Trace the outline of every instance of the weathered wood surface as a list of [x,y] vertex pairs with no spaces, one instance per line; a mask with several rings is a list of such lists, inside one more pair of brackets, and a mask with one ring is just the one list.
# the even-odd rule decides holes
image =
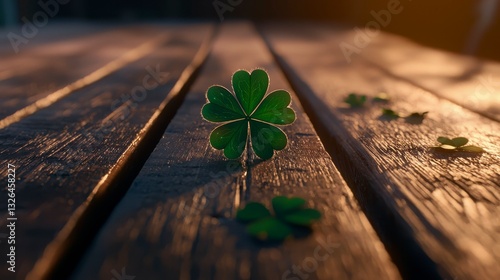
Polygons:
[[[16,269],[15,279],[24,279],[46,247],[64,226],[69,227],[84,213],[88,204],[92,203],[93,195],[104,187],[98,184],[106,181],[110,171],[113,167],[120,164],[121,157],[137,147],[145,133],[143,129],[151,127],[167,95],[178,92],[183,88],[187,78],[201,62],[193,59],[202,47],[202,43],[207,44],[212,28],[204,24],[183,25],[185,26],[166,27],[162,32],[168,34],[169,39],[138,60],[125,66],[103,79],[77,91],[49,107],[41,110],[1,130],[0,137],[1,156],[0,165],[5,166],[10,163],[15,165],[18,178],[16,194],[18,225],[16,230],[18,263]],[[50,250],[46,250],[41,261],[42,267],[46,269],[58,248],[56,243]],[[1,227],[5,228],[6,214],[6,204],[1,204]],[[12,279],[12,274],[3,268],[0,272],[0,279]],[[6,192],[2,190],[0,199],[7,201]],[[3,253],[1,261],[5,267],[5,257]],[[86,229],[80,233],[84,236],[90,229]],[[135,87],[143,87],[143,92]],[[77,242],[85,242],[83,237]],[[30,279],[40,279],[35,275]]]
[[41,46],[3,58],[0,71],[0,90],[2,94],[0,98],[0,128],[5,127],[35,112],[40,109],[51,105],[56,101],[73,92],[102,78],[149,53],[153,49],[167,39],[169,31],[176,27],[164,27],[152,25],[122,28],[79,37],[65,41],[59,41]]
[[470,57],[440,51],[422,46],[397,36],[382,33],[381,36],[376,36],[366,48],[359,55],[384,69],[391,75],[409,82],[415,85],[449,100],[495,120],[500,122],[500,63],[480,60]]
[[[114,26],[98,23],[94,24],[86,22],[58,21],[52,22],[44,26],[33,31],[22,25],[11,27],[4,27],[0,29],[0,57],[9,56],[13,54],[19,54],[28,50],[42,45],[70,39],[75,37],[93,33],[109,28]],[[22,37],[20,45],[16,40],[17,39],[16,35]],[[16,53],[13,43],[18,44],[18,52]]]
[[[239,161],[230,161],[224,158],[221,152],[210,148],[208,137],[214,125],[202,120],[199,112],[205,102],[205,90],[217,82],[230,88],[230,74],[241,68],[250,70],[259,67],[265,68],[271,76],[270,89],[290,89],[260,38],[251,25],[243,23],[223,24],[208,61],[189,94],[139,175],[102,230],[80,266],[75,272],[73,279],[108,279],[123,272],[141,279],[298,279],[303,276],[309,279],[398,279],[399,275],[374,231],[324,149],[295,96],[293,105],[298,117],[296,123],[284,128],[289,138],[288,147],[269,161],[261,161],[250,155]],[[314,227],[313,234],[302,239],[286,241],[283,245],[263,246],[254,242],[244,231],[244,226],[233,219],[237,209],[251,200],[269,203],[272,197],[279,194],[306,197],[310,204],[323,212],[325,217]],[[324,261],[314,260],[315,248],[321,248],[325,241],[334,245]],[[300,276],[290,271],[295,264],[302,271]]]
[[[359,56],[349,64],[338,47],[340,42],[352,40],[352,32],[341,29],[277,24],[263,26],[262,30],[323,139],[327,149],[335,151],[334,160],[363,206],[375,205],[373,212],[387,213],[387,217],[394,217],[396,227],[384,229],[409,238],[400,250],[406,250],[405,244],[416,242],[431,259],[436,262],[442,277],[449,279],[496,279],[500,278],[500,184],[500,123],[484,117],[393,76]],[[437,144],[436,138],[440,136],[467,136],[473,144],[481,145],[488,153],[477,155],[439,153],[429,148]],[[342,100],[351,92],[373,96],[382,91],[387,92],[393,100],[387,105],[369,104],[362,109],[348,109]],[[380,121],[381,107],[389,107],[404,114],[429,111],[428,118],[420,125],[412,125],[402,121]],[[393,45],[386,57],[406,52],[404,47]],[[386,232],[375,218],[372,222],[382,236]],[[418,51],[414,49],[414,54],[406,54],[410,60],[418,56]],[[448,67],[442,64],[453,58],[438,61],[437,67]],[[462,100],[454,100],[458,103],[466,102],[466,94],[460,94]],[[439,91],[451,99],[451,92]],[[396,63],[383,66],[391,67],[400,65]],[[497,98],[490,100],[495,105]],[[385,245],[391,247],[392,240]],[[428,76],[431,80],[440,78]],[[484,110],[478,106],[474,110]],[[491,71],[492,76],[499,72]],[[369,211],[368,216],[375,215]],[[409,72],[413,67],[408,65]]]

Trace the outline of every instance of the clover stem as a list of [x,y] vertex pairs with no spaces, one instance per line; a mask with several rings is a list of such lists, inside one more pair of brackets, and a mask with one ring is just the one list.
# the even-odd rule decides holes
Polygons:
[[245,151],[242,158],[243,176],[242,180],[243,184],[241,191],[242,194],[241,197],[244,201],[247,201],[250,197],[250,189],[249,191],[248,187],[250,184],[250,177],[251,179],[250,170],[251,162],[250,162],[252,158],[251,147],[251,139],[250,128],[248,128],[248,135],[246,143]]

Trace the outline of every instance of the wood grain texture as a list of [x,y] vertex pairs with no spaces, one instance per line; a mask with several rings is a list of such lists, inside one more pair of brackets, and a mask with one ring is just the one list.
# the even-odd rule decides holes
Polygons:
[[[498,279],[500,275],[498,264],[500,260],[500,149],[500,124],[432,94],[405,81],[393,77],[371,63],[359,58],[348,63],[338,47],[340,43],[349,40],[352,32],[330,27],[285,25],[265,25],[262,29],[286,73],[295,87],[320,131],[324,132],[328,141],[324,143],[339,153],[333,156],[349,182],[353,182],[353,189],[360,185],[369,189],[355,191],[364,203],[363,194],[371,192],[379,196],[384,209],[394,214],[402,234],[407,234],[418,243],[429,257],[437,263],[443,277],[453,279]],[[484,147],[488,153],[477,155],[439,153],[429,147],[437,145],[436,138],[442,136],[467,136],[472,143]],[[351,92],[373,96],[381,92],[387,92],[393,100],[387,105],[379,105],[370,102],[362,109],[350,109],[342,101]],[[380,119],[381,107],[389,107],[404,114],[429,111],[428,118],[420,125],[412,125],[403,120],[385,121]],[[396,53],[399,46],[392,46]]]
[[360,56],[372,62],[382,68],[395,77],[405,80],[428,91],[497,121],[500,121],[500,63],[491,61],[482,61],[475,58],[446,52],[422,46],[400,37],[385,33],[374,38],[366,48],[361,51]]
[[[95,23],[72,21],[64,21],[58,20],[54,22],[51,21],[45,26],[36,30],[36,34],[27,29],[23,31],[23,25],[4,27],[0,28],[0,59],[14,54],[20,54],[41,45],[50,44],[59,41],[72,39],[76,37],[90,34],[103,29],[111,28],[113,26],[100,23]],[[25,41],[21,39],[20,45],[15,38],[16,35],[28,40]],[[17,53],[12,43],[19,44]]]
[[[230,76],[238,69],[266,68],[271,78],[270,90],[289,87],[255,30],[248,23],[232,23],[223,25],[216,39],[211,55],[199,77],[161,140],[124,198],[115,210],[76,272],[73,279],[108,279],[123,269],[127,274],[143,279],[296,279],[303,277],[310,279],[398,279],[399,277],[384,248],[321,144],[308,119],[294,95],[293,107],[298,117],[295,123],[284,128],[289,138],[288,147],[267,161],[258,160],[250,152],[240,160],[232,161],[225,159],[221,152],[210,147],[208,137],[214,125],[202,120],[200,111],[205,101],[205,93],[208,87],[216,83],[230,88]],[[245,233],[244,226],[234,220],[235,211],[250,201],[261,201],[269,206],[271,198],[280,194],[307,198],[309,204],[323,212],[324,217],[314,228],[313,234],[298,240],[288,240],[282,245],[263,245],[255,242]],[[290,271],[295,264],[305,276],[299,276]],[[313,260],[316,248],[320,251],[323,260]],[[328,255],[322,246],[326,241],[332,250]]]
[[128,52],[159,36],[165,34],[166,28],[156,25],[144,25],[140,26],[124,27],[103,31],[66,40],[43,44],[37,47],[16,54],[1,58],[0,75],[0,121],[6,117],[27,106],[34,103],[67,86],[73,84],[70,92],[80,88],[74,85],[75,82],[104,67],[109,63],[118,59]]
[[[124,152],[134,148],[138,141],[137,136],[157,111],[169,92],[177,90],[180,85],[176,82],[187,67],[192,67],[191,62],[202,44],[211,33],[211,26],[203,24],[193,24],[171,28],[165,28],[164,32],[168,33],[169,39],[150,54],[126,66],[102,80],[91,85],[1,131],[1,165],[6,166],[8,162],[16,165],[18,180],[16,192],[17,202],[17,217],[21,221],[17,228],[17,253],[23,257],[18,260],[15,279],[24,279],[36,260],[41,256],[47,246],[79,207],[88,203],[87,199],[97,185],[117,162]],[[0,279],[12,279],[6,268],[0,271]],[[2,227],[5,227],[6,209],[5,203],[2,209]],[[1,191],[1,198],[6,200],[6,191]],[[5,267],[5,255],[2,260]]]

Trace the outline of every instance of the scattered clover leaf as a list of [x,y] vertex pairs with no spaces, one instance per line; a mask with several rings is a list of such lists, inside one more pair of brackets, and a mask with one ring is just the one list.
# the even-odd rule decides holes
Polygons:
[[208,122],[223,123],[212,131],[210,137],[210,143],[215,149],[224,150],[224,155],[230,159],[235,159],[241,156],[247,145],[250,131],[251,147],[257,156],[264,160],[269,159],[274,155],[274,151],[284,149],[287,144],[287,137],[283,131],[274,125],[289,125],[295,121],[295,112],[289,107],[291,100],[290,94],[284,90],[276,90],[266,95],[269,84],[269,77],[266,71],[258,68],[250,73],[244,70],[239,70],[232,75],[232,84],[234,95],[227,89],[219,85],[215,85],[209,88],[206,95],[208,102],[202,107],[202,115]]
[[237,215],[237,219],[243,222],[249,222],[260,219],[271,217],[271,213],[270,212],[263,204],[255,202],[251,202],[247,204],[245,208],[238,211]]
[[349,104],[351,108],[362,107],[366,101],[367,99],[366,95],[358,95],[354,93],[350,93],[344,100],[345,103]]
[[469,141],[467,138],[463,137],[458,137],[451,139],[450,138],[441,136],[437,140],[441,145],[436,148],[438,148],[449,151],[460,151],[464,152],[481,153],[486,151],[482,148],[477,146],[471,145],[466,145]]
[[400,118],[400,115],[394,111],[390,109],[384,108],[382,110],[382,117],[392,120]]
[[412,124],[422,124],[423,122],[423,121],[428,113],[429,112],[425,112],[421,113],[415,112],[405,117],[406,122]]
[[466,145],[469,141],[467,138],[463,137],[457,137],[452,139],[445,137],[441,137],[443,136],[439,137],[438,137],[437,141],[443,145],[450,146],[454,148],[457,148]]
[[256,202],[251,202],[237,212],[236,219],[247,224],[247,232],[256,239],[267,241],[281,241],[293,234],[293,226],[308,227],[315,221],[321,218],[320,212],[314,209],[309,208],[305,208],[306,201],[298,197],[293,197],[289,198],[284,196],[278,196],[272,199],[272,204],[274,212],[274,217],[271,213],[263,204]]
[[388,94],[384,92],[379,93],[377,96],[376,95],[373,99],[373,103],[374,102],[386,103],[390,101],[390,98]]
[[272,241],[280,241],[285,239],[292,234],[292,230],[289,226],[278,219],[273,217],[263,219],[259,220],[247,226],[247,232],[252,236],[260,240],[267,241],[267,240]]
[[414,124],[421,124],[425,118],[428,113],[428,112],[419,113],[417,112],[412,113],[406,117],[402,117],[401,114],[400,114],[396,112],[391,109],[385,108],[383,108],[381,118],[384,119],[389,120],[393,120],[401,118],[404,118],[407,123]]
[[482,148],[474,145],[469,145],[467,146],[463,146],[458,148],[459,151],[475,153],[482,153],[486,151]]

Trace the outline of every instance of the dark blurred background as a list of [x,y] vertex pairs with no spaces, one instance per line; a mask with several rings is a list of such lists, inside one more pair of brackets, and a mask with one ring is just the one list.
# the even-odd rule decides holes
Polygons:
[[[63,19],[80,20],[133,21],[169,19],[204,19],[216,21],[221,20],[215,6],[222,10],[225,5],[231,9],[224,12],[224,19],[245,18],[259,20],[294,20],[331,21],[362,26],[373,19],[371,11],[377,12],[387,8],[388,4],[395,0],[339,0],[335,1],[321,0],[309,1],[297,0],[156,0],[13,0],[0,0],[0,25],[22,24],[21,19],[25,17],[31,19],[36,12],[42,9],[39,2],[60,1],[60,11],[51,20]],[[460,53],[467,53],[490,59],[500,60],[500,0],[400,0],[403,12],[393,16],[389,25],[384,30],[405,36],[426,45]]]

